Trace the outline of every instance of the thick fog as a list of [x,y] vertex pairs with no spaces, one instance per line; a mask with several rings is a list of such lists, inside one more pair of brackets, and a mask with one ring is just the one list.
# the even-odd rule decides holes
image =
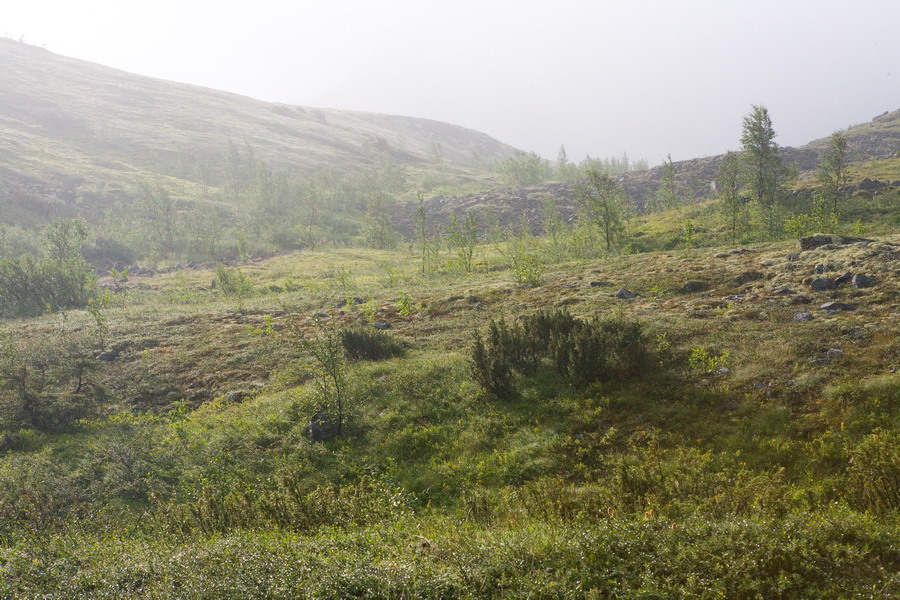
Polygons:
[[754,103],[768,106],[782,145],[796,145],[900,107],[900,4],[895,0],[634,1],[383,1],[160,1],[144,3],[94,0],[49,2],[34,0],[4,7],[0,32],[63,54],[146,75],[222,89],[270,101],[426,117],[481,130],[509,144],[553,158],[564,143],[570,159],[627,154],[658,164],[668,152],[677,160],[737,149],[741,118]]

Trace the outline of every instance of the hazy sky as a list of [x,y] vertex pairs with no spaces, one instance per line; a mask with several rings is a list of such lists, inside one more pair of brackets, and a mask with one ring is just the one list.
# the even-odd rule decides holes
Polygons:
[[767,105],[782,145],[798,145],[900,107],[900,0],[721,0],[699,1],[373,0],[331,1],[131,0],[8,0],[0,11],[0,34],[45,46],[51,51],[146,75],[230,91],[270,101],[426,117],[481,130],[509,144],[553,158],[564,143],[571,159],[622,154],[659,163],[668,152],[677,160],[738,149],[741,117],[755,104]]

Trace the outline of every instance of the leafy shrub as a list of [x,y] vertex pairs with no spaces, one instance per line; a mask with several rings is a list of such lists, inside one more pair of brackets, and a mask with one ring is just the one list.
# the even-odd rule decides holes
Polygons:
[[624,381],[639,376],[650,364],[653,352],[642,323],[618,318],[592,318],[584,321],[563,310],[552,311],[542,310],[510,326],[504,320],[491,322],[486,342],[477,334],[473,345],[471,365],[474,379],[485,389],[500,396],[511,391],[511,374],[514,370],[526,375],[534,374],[544,361],[550,361],[562,376],[570,377],[575,384],[581,386],[596,382]]
[[16,340],[0,339],[0,427],[12,430],[23,427],[52,432],[70,431],[80,420],[96,415],[99,404],[106,398],[106,391],[96,380],[94,373],[100,364],[93,356],[93,345],[87,336],[64,337],[54,343],[40,343],[27,339]]
[[249,294],[252,289],[252,284],[249,279],[240,269],[221,264],[216,266],[214,284],[225,296],[232,297],[243,297]]
[[704,348],[694,348],[692,351],[688,360],[689,367],[694,371],[701,374],[713,374],[722,369],[726,369],[730,363],[730,356],[728,351],[723,351],[719,354],[715,354]]
[[45,249],[42,256],[0,257],[0,316],[31,316],[66,308],[83,308],[96,293],[96,276],[82,255],[81,248],[86,238],[86,227],[83,221],[72,219],[61,219],[47,226],[43,232]]
[[868,436],[852,452],[849,470],[852,500],[864,508],[881,512],[900,509],[900,435],[894,432],[877,430]]
[[352,360],[382,360],[390,358],[403,356],[406,351],[404,344],[393,336],[382,331],[361,327],[345,328],[341,332],[341,344],[347,357]]

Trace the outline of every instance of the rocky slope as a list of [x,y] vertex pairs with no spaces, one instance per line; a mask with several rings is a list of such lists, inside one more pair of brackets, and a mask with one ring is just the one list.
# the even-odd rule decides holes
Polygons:
[[[473,209],[496,215],[501,224],[518,223],[523,217],[536,226],[539,221],[542,200],[548,196],[555,198],[561,214],[566,219],[573,218],[576,211],[573,202],[575,192],[573,183],[550,183],[526,188],[500,188],[484,192],[455,197],[436,196],[426,200],[426,209],[437,226],[447,226],[452,211],[464,212]],[[852,127],[844,132],[849,142],[849,162],[900,157],[900,110],[876,116],[871,122]],[[716,180],[722,155],[675,162],[676,175],[682,194],[695,200],[710,197],[713,193],[712,183]],[[653,200],[659,188],[664,167],[658,167],[626,174],[618,178],[633,205],[640,210]],[[780,152],[786,164],[795,165],[801,173],[814,170],[822,152],[828,148],[829,138],[823,138],[798,147],[783,147]],[[405,233],[411,233],[413,206],[398,209],[399,228]],[[870,182],[861,184],[861,189],[869,184],[872,189],[895,182]]]

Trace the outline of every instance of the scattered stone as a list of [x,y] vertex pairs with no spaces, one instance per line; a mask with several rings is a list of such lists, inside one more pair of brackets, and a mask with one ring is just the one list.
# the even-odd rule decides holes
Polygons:
[[717,369],[712,373],[716,376],[727,376],[732,371],[727,367],[721,367]]
[[559,286],[563,289],[575,289],[577,286],[575,284],[569,283],[564,283]]
[[873,287],[876,283],[875,278],[871,276],[863,274],[857,274],[852,277],[852,285],[857,288],[864,288]]
[[692,293],[697,292],[704,291],[708,289],[708,285],[704,282],[700,281],[689,281],[684,284],[683,289],[685,293]]
[[637,294],[628,290],[625,288],[621,288],[615,293],[615,297],[622,299],[632,299],[637,297]]
[[730,255],[730,253],[722,252],[724,253],[719,253],[715,255],[715,258],[728,258]]
[[800,259],[800,255],[796,253],[791,253],[786,256],[786,260],[789,262],[794,262]]
[[809,321],[814,319],[814,315],[809,312],[802,312],[794,314],[794,322],[800,322]]
[[606,287],[614,285],[611,282],[599,280],[600,281],[592,281],[589,283],[590,287]]
[[820,274],[824,273],[828,271],[833,271],[837,268],[832,264],[817,264],[814,269],[815,274]]
[[851,282],[854,277],[854,274],[850,272],[845,272],[844,274],[836,278],[835,282],[838,286],[846,284]]
[[118,356],[118,353],[110,351],[105,351],[98,355],[97,359],[103,362],[111,362],[115,361]]
[[820,309],[827,311],[831,311],[835,312],[842,311],[856,311],[856,305],[846,303],[833,301],[834,302],[828,302],[820,306]]
[[765,278],[764,274],[757,271],[748,271],[738,275],[735,281],[739,285],[743,285],[750,282],[759,280]]
[[725,300],[730,302],[743,300],[745,298],[745,294],[735,294],[737,295],[732,295],[725,297]]
[[793,295],[797,293],[794,290],[786,286],[783,286],[772,291],[776,295]]
[[844,354],[843,350],[836,348],[831,348],[825,353],[827,358],[831,359],[843,356]]
[[313,315],[314,318],[321,319],[325,319],[329,317],[328,313],[322,312],[318,312]]
[[383,330],[391,329],[392,327],[391,323],[386,321],[380,320],[373,321],[373,325],[376,329]]
[[812,299],[810,297],[803,295],[792,297],[790,303],[791,305],[808,304],[812,303]]
[[814,234],[814,235],[806,237],[800,239],[800,246],[802,251],[806,251],[813,250],[822,246],[829,245],[838,245],[865,242],[869,242],[873,241],[865,238],[843,237],[831,234]]
[[813,280],[810,284],[811,289],[815,291],[825,291],[832,290],[836,289],[837,285],[834,279],[826,277],[822,277]]

